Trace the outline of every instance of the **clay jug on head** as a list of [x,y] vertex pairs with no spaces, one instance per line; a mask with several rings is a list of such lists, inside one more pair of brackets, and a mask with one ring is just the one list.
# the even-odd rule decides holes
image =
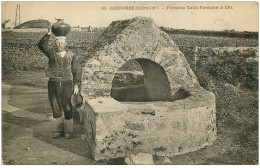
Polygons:
[[55,19],[58,21],[52,25],[52,31],[55,36],[65,36],[70,32],[71,28],[71,26],[63,21],[63,19]]

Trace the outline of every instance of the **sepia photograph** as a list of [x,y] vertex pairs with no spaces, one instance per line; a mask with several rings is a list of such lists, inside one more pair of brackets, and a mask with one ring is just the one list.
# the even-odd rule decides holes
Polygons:
[[1,165],[206,165],[259,165],[258,59],[259,1],[222,2],[212,1],[197,2],[149,1],[90,1],[81,2],[63,1],[1,1],[1,73],[2,77],[1,116]]

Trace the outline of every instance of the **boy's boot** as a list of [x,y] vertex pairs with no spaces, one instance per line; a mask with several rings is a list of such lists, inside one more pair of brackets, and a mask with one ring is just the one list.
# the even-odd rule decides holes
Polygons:
[[64,128],[65,138],[67,139],[71,139],[72,138],[73,126],[73,119],[68,119],[70,120],[65,119],[64,122]]
[[57,139],[63,136],[64,130],[64,120],[63,122],[64,118],[62,117],[58,118],[54,118],[54,129],[55,129],[54,131],[53,138]]

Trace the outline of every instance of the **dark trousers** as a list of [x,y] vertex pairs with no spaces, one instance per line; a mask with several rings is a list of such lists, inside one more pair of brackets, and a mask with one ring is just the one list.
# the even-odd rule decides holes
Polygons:
[[48,84],[48,95],[49,99],[53,112],[53,117],[56,118],[60,118],[62,115],[62,109],[63,109],[65,117],[65,119],[71,119],[73,118],[72,107],[70,102],[70,98],[73,93],[73,82],[71,81],[55,82],[57,81],[49,81]]

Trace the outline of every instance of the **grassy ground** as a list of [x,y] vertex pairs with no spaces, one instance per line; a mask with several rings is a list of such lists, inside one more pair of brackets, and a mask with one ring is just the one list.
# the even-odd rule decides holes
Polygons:
[[24,71],[19,70],[15,71],[11,71],[10,73],[6,74],[2,74],[2,82],[6,84],[12,85],[16,85],[29,86],[39,88],[47,88],[47,85],[48,79],[43,71]]

